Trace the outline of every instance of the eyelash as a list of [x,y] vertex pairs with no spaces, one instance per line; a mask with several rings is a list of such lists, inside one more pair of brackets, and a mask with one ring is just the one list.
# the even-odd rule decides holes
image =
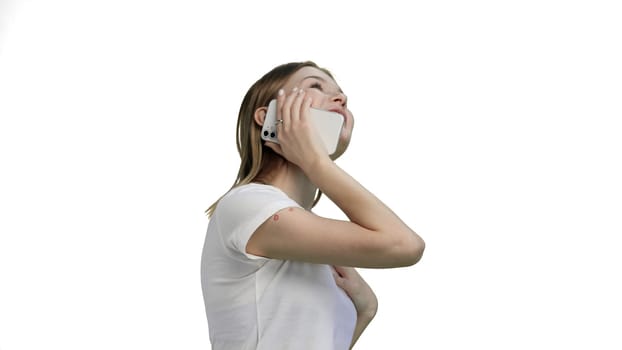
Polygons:
[[317,88],[318,90],[323,91],[323,89],[320,83],[316,82],[312,84],[311,83],[310,88]]
[[[308,87],[313,88],[315,88],[322,92],[324,92],[324,90],[322,86],[319,82],[314,82]],[[345,105],[344,106],[348,103],[347,102],[343,104]]]

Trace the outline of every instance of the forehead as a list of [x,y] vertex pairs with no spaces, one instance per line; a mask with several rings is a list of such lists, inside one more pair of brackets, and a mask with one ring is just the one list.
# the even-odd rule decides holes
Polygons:
[[314,67],[303,67],[294,73],[287,81],[286,86],[294,87],[295,86],[307,77],[312,76],[316,76],[321,78],[327,82],[334,85],[338,87],[335,81],[327,74],[321,70]]

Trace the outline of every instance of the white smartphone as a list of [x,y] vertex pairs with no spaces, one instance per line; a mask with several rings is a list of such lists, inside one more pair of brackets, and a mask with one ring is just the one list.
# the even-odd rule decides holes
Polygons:
[[[332,155],[336,151],[344,121],[344,117],[339,113],[312,108],[311,109],[311,118],[318,131],[319,135],[323,142],[329,155]],[[261,132],[261,136],[263,140],[274,142],[278,144],[276,121],[276,114],[277,100],[275,98],[269,103],[267,112]]]

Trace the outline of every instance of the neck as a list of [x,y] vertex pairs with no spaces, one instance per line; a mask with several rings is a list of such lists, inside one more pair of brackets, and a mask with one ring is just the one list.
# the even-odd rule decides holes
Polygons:
[[317,187],[313,184],[299,167],[292,163],[288,162],[283,162],[271,172],[267,179],[267,183],[278,188],[288,195],[292,199],[305,209],[310,210],[314,200]]

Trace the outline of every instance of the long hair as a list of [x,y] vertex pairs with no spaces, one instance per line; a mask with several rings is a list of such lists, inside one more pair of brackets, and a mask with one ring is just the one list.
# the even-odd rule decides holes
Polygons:
[[[231,188],[257,181],[260,174],[284,161],[282,157],[264,144],[260,136],[261,128],[254,120],[254,113],[258,108],[267,106],[271,100],[276,98],[278,91],[295,72],[304,67],[313,67],[321,70],[333,78],[332,74],[327,70],[319,67],[312,61],[286,63],[276,67],[266,74],[252,85],[244,97],[238,114],[236,143],[240,158],[240,165],[236,180]],[[221,197],[204,212],[210,217],[213,213]],[[321,196],[321,191],[317,190],[313,205],[317,204]]]

